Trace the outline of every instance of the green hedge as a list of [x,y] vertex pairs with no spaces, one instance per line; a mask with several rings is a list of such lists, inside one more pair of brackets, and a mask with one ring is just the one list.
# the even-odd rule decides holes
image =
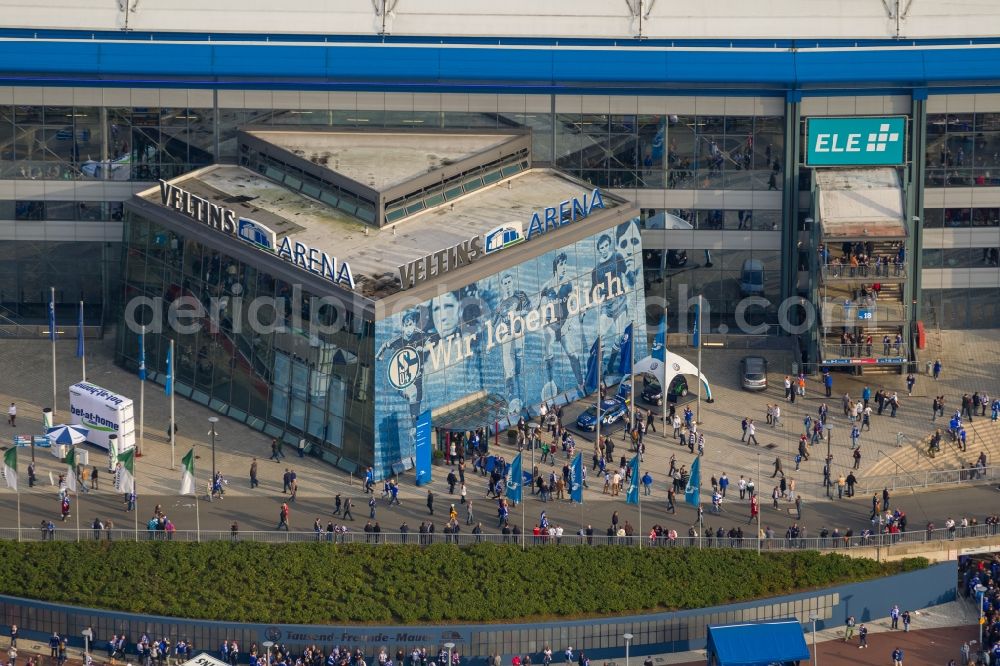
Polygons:
[[273,622],[277,611],[285,623],[321,624],[335,621],[360,623],[485,622],[698,608],[878,577],[927,566],[923,558],[887,563],[810,551],[757,554],[751,551],[674,548],[639,549],[623,547],[533,547],[524,552],[513,546],[482,544],[461,548],[441,544],[430,546],[350,546],[319,543],[276,545],[244,542],[182,543],[146,542],[20,543],[5,541],[0,542],[0,593],[48,601],[140,613],[240,622]]

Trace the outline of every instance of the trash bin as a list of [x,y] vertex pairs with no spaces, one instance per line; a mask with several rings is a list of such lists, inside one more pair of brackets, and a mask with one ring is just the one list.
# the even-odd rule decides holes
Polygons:
[[793,362],[791,366],[791,375],[796,378],[799,374],[799,365],[797,362]]
[[931,375],[932,373],[932,363],[928,360],[925,365],[925,374],[927,375]]
[[42,411],[43,422],[43,426],[46,431],[51,428],[52,428],[53,424],[52,408],[45,407]]

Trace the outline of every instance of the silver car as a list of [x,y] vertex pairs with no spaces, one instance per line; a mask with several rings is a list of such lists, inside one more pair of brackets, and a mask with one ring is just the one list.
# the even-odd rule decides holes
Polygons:
[[767,360],[759,356],[747,356],[742,359],[740,363],[741,375],[741,385],[744,390],[755,391],[767,390]]

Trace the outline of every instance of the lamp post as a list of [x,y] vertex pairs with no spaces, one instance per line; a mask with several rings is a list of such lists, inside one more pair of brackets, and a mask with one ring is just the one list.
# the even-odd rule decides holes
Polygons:
[[211,425],[210,435],[211,439],[212,457],[212,481],[213,485],[216,477],[216,460],[215,453],[216,431],[216,423],[220,420],[216,417],[212,416],[207,419]]
[[818,617],[814,614],[810,614],[809,618],[812,623],[812,646],[813,662],[813,666],[817,666],[818,660],[817,650],[816,645],[816,624]]
[[452,652],[455,647],[455,643],[451,642],[446,642],[448,643],[443,644],[447,651],[447,659],[448,661],[446,666],[451,666],[452,658]]
[[827,458],[830,459],[831,457],[831,444],[833,425],[830,423],[826,423],[825,427],[827,434]]
[[265,666],[270,666],[270,651],[273,645],[274,647],[274,642],[270,641],[266,641],[262,644],[265,649]]
[[983,608],[983,596],[988,589],[985,585],[979,584],[974,589],[977,594],[979,609],[979,643],[980,649],[983,649],[983,628],[985,620]]
[[93,631],[91,627],[88,627],[81,631],[84,641],[84,655],[90,654],[89,653],[90,642],[93,638]]
[[633,638],[633,634],[629,633],[624,633],[623,638],[625,639],[626,653],[626,659],[625,666],[629,666],[629,661],[630,643]]

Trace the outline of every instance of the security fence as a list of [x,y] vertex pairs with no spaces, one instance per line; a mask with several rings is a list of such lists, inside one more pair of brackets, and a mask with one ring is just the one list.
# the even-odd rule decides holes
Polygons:
[[[454,534],[438,531],[432,534],[351,530],[336,532],[293,531],[275,530],[270,531],[182,530],[171,532],[141,529],[137,531],[117,528],[110,530],[56,528],[52,530],[20,528],[0,528],[0,539],[30,541],[169,541],[183,542],[216,541],[275,543],[303,543],[314,542],[335,544],[394,545],[419,545],[446,544],[465,546],[480,543],[510,544],[523,547],[594,546],[620,546],[670,548],[728,548],[748,550],[775,551],[811,549],[828,551],[868,547],[890,547],[903,544],[938,542],[1000,536],[1000,524],[977,524],[962,527],[909,531],[895,534],[883,533],[870,534],[852,530],[842,533],[795,535],[778,533],[760,538],[715,533],[710,536],[704,531],[701,536],[691,536],[686,532],[672,539],[666,535],[651,538],[650,534],[625,536],[565,534],[561,536],[535,535],[530,532],[518,535],[490,533],[474,534],[467,530]],[[746,525],[746,532],[755,532],[756,525]]]

